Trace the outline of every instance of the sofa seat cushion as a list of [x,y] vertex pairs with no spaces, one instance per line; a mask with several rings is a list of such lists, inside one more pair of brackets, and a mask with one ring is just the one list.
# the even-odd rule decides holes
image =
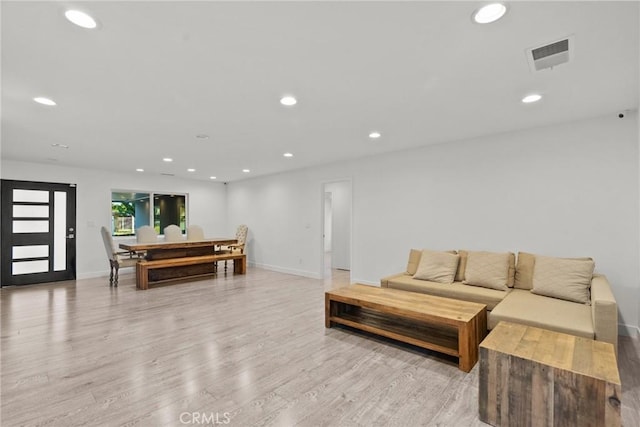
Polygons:
[[501,303],[494,308],[489,315],[488,324],[489,329],[493,329],[500,321],[508,321],[556,331],[586,338],[594,339],[594,330],[591,311],[591,307],[583,304],[568,301],[534,294],[527,290],[513,289],[504,299]]
[[450,284],[446,284],[414,279],[410,276],[404,275],[398,275],[388,279],[387,286],[391,288],[413,292],[417,292],[442,297],[484,304],[487,306],[487,310],[491,310],[506,297],[509,291],[501,291],[485,288],[465,285],[459,282],[455,282]]

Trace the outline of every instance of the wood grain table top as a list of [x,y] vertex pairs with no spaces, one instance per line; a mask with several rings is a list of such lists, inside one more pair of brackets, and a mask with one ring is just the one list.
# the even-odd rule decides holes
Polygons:
[[480,347],[534,361],[555,368],[561,369],[604,380],[611,383],[620,384],[620,381],[615,352],[612,344],[529,326],[507,322],[499,323],[483,341]]
[[219,238],[209,238],[204,240],[194,241],[190,241],[186,240],[177,242],[138,243],[127,242],[118,244],[120,248],[130,251],[145,251],[159,249],[176,249],[198,247],[203,247],[223,245],[228,245],[237,243],[237,239],[233,238],[226,238],[223,237]]
[[455,323],[465,323],[470,321],[486,308],[486,305],[418,293],[359,284],[354,284],[326,292],[333,299],[340,300],[346,302],[352,301],[358,305],[373,305],[397,310],[400,314],[411,314],[426,318],[431,317]]

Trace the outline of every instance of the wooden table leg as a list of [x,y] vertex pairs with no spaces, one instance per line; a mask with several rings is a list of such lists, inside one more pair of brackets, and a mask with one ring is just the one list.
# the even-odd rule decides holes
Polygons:
[[144,290],[148,290],[148,270],[142,261],[136,264],[136,285],[138,289]]
[[141,269],[139,261],[137,264],[136,262],[136,288],[140,289],[141,273]]
[[465,372],[469,372],[473,367],[476,361],[471,359],[471,348],[472,344],[471,335],[475,337],[475,333],[471,333],[471,329],[468,324],[466,324],[459,327],[458,332],[458,340],[459,362],[459,369]]
[[244,257],[234,259],[234,273],[241,274],[246,274],[246,256],[242,256]]
[[331,300],[329,295],[325,293],[325,327],[327,328],[331,328],[332,326],[330,319],[331,313]]
[[469,372],[475,365],[479,358],[479,345],[486,334],[486,311],[476,316],[468,323],[460,326],[458,333],[459,367],[462,371]]

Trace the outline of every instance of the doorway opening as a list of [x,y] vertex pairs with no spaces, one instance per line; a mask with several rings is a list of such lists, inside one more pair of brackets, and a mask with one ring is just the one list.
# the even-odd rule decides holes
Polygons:
[[322,187],[322,198],[323,202],[322,211],[323,222],[322,231],[322,277],[327,281],[331,281],[334,286],[349,284],[351,275],[352,241],[352,184],[350,179],[325,182]]

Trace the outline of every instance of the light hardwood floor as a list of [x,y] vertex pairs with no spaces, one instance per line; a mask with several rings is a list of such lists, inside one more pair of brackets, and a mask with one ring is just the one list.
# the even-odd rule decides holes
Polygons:
[[[159,426],[208,425],[253,426],[472,426],[485,425],[478,420],[478,364],[468,375],[458,369],[456,362],[430,352],[340,328],[324,329],[324,290],[348,283],[348,273],[336,273],[333,280],[321,281],[252,268],[244,275],[222,274],[213,279],[136,291],[133,274],[121,274],[119,288],[109,288],[107,278],[1,289],[1,425],[72,426]],[[640,340],[621,337],[619,354],[623,393],[623,421],[626,426],[640,426]]]

